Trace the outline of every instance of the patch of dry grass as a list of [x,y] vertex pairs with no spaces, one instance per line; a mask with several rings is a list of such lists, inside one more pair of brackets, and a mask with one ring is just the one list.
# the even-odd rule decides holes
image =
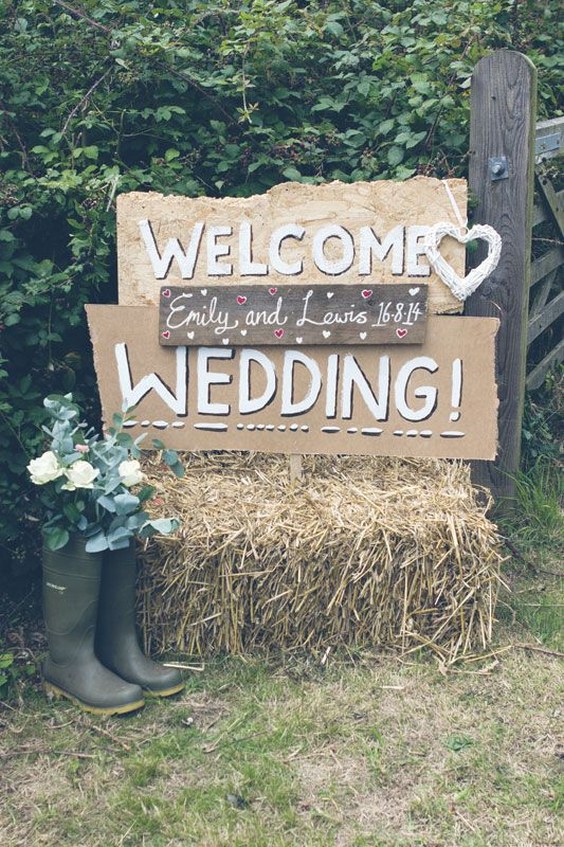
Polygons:
[[157,847],[329,847],[558,847],[562,748],[557,732],[562,718],[562,689],[557,658],[508,650],[489,664],[464,666],[446,675],[428,662],[408,662],[396,656],[359,654],[355,661],[331,658],[323,665],[311,658],[288,657],[276,665],[260,658],[213,660],[202,674],[189,678],[186,694],[174,701],[150,704],[135,717],[103,720],[80,714],[70,705],[31,700],[21,710],[3,714],[4,726],[0,747],[2,810],[0,840],[4,847],[42,844],[63,847],[115,845]]

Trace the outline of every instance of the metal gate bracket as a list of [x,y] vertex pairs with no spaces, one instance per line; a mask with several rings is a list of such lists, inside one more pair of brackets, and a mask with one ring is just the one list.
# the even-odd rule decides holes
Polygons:
[[492,181],[495,181],[509,178],[509,170],[507,156],[500,156],[498,157],[491,157],[488,161],[490,177]]

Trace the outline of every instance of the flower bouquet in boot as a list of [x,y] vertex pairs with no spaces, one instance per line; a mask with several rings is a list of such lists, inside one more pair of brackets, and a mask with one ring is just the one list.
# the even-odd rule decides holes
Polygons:
[[[50,441],[49,449],[28,464],[31,481],[42,488],[40,498],[47,514],[43,529],[43,602],[49,650],[43,669],[46,690],[69,698],[86,711],[102,714],[124,713],[143,707],[145,690],[161,689],[167,695],[183,688],[179,674],[137,655],[133,673],[130,661],[113,660],[114,646],[117,654],[123,655],[122,645],[116,641],[112,647],[103,636],[104,656],[102,662],[96,652],[97,633],[103,614],[100,601],[108,603],[112,593],[111,577],[105,575],[109,557],[117,550],[131,557],[135,539],[174,532],[180,524],[176,518],[151,519],[144,506],[153,494],[153,487],[145,485],[139,461],[141,439],[134,440],[123,429],[124,417],[115,414],[112,427],[102,437],[80,420],[80,410],[70,395],[51,395],[43,401],[52,423],[43,428]],[[175,451],[163,450],[163,458],[177,476],[184,473]],[[120,631],[115,637],[128,642],[127,656],[131,657],[135,633]],[[134,627],[133,611],[126,614]],[[131,585],[132,605],[135,588],[134,579]],[[156,441],[152,444],[159,449],[163,445]]]

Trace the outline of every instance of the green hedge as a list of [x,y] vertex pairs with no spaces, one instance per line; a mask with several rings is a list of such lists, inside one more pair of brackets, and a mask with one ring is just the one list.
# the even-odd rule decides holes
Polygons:
[[26,480],[25,465],[41,447],[42,396],[52,391],[71,391],[97,420],[97,395],[82,305],[88,302],[116,302],[115,197],[120,191],[149,190],[190,195],[252,195],[285,180],[319,183],[327,180],[404,179],[416,173],[461,176],[466,172],[470,76],[475,62],[493,49],[507,47],[525,52],[539,67],[541,116],[556,116],[561,45],[555,38],[559,2],[442,0],[380,3],[361,0],[249,0],[189,0],[185,2],[120,2],[113,0],[70,2],[4,2],[0,7],[0,463],[0,559],[7,555],[15,568],[37,547],[36,495]]

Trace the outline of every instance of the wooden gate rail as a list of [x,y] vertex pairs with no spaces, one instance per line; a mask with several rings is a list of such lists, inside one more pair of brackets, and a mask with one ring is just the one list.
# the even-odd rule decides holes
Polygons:
[[533,232],[533,251],[529,295],[530,303],[527,339],[529,366],[525,385],[529,391],[540,387],[550,369],[564,360],[564,340],[562,336],[562,316],[564,312],[563,270],[564,260],[564,189],[557,190],[546,163],[564,155],[564,117],[538,123],[536,127],[535,156],[535,203],[532,222]]

